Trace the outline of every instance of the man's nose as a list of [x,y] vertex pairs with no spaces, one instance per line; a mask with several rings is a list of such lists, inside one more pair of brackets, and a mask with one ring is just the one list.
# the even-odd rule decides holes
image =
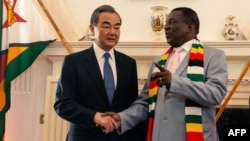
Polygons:
[[165,30],[171,29],[169,28],[171,27],[167,24],[165,24]]
[[116,29],[111,27],[109,30],[110,35],[111,34],[114,34],[116,31]]

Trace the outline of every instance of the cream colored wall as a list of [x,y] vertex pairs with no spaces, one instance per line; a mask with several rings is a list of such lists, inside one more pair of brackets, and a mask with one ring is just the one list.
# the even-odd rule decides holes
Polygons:
[[[244,29],[250,22],[248,7],[250,3],[249,0],[164,0],[41,0],[47,4],[52,15],[55,16],[55,11],[61,9],[60,15],[54,18],[68,41],[75,41],[70,43],[75,51],[81,50],[89,46],[90,43],[80,42],[75,42],[82,32],[87,30],[91,13],[96,7],[102,4],[110,4],[114,6],[121,15],[123,20],[121,41],[122,41],[120,50],[134,57],[138,60],[139,70],[140,74],[147,74],[148,64],[153,56],[159,54],[160,50],[165,50],[164,44],[151,43],[153,36],[149,23],[151,12],[150,7],[156,5],[164,5],[171,9],[177,6],[188,6],[196,10],[200,16],[201,24],[200,39],[207,41],[220,41],[217,42],[206,43],[212,46],[220,48],[225,51],[228,57],[228,61],[230,72],[230,80],[229,91],[243,68],[248,57],[249,49],[249,43],[234,42],[233,44],[220,42],[225,40],[221,33],[227,16],[232,14],[236,17],[235,21],[239,24],[240,30]],[[45,108],[48,107],[54,112],[52,106],[46,104],[48,98],[53,102],[54,98],[52,90],[49,82],[54,82],[58,79],[50,79],[57,77],[57,73],[61,66],[61,61],[64,55],[68,54],[59,41],[49,46],[34,63],[29,70],[13,82],[13,86],[17,91],[12,92],[12,108],[8,111],[6,135],[6,140],[11,141],[41,141],[48,136],[43,132],[48,130],[46,125],[51,125],[48,118],[53,114],[47,114]],[[246,76],[246,81],[242,82],[236,92],[235,101],[229,104],[243,106],[248,104],[249,92],[249,70]],[[32,101],[20,94],[20,86],[18,82],[25,82],[30,90],[23,93],[31,96]],[[64,139],[58,141],[64,140],[65,136],[57,133],[50,137],[52,141],[56,141],[55,136],[59,136]],[[45,114],[44,124],[39,123],[40,114]],[[53,126],[50,130],[55,130],[50,133],[60,132],[54,128],[59,126]],[[145,47],[150,53],[143,53]],[[240,39],[243,40],[242,32],[240,32]],[[143,51],[133,51],[132,49],[137,50],[143,48]],[[59,3],[64,5],[67,8],[65,10]],[[27,110],[27,106],[32,107]],[[34,117],[29,117],[30,113]],[[139,83],[143,85],[145,82]],[[51,94],[47,96],[45,93]],[[38,0],[31,0],[36,2]],[[52,117],[50,120],[54,120]]]
[[230,15],[235,16],[235,23],[239,24],[240,32],[239,40],[245,40],[244,35],[243,37],[242,32],[250,22],[250,17],[249,19],[250,12],[249,8],[250,2],[249,0],[191,0],[94,0],[90,1],[84,0],[63,0],[67,7],[69,11],[72,15],[74,20],[81,30],[86,31],[89,24],[90,15],[95,8],[103,4],[109,4],[115,7],[120,14],[122,18],[123,22],[122,29],[121,41],[153,41],[153,34],[149,23],[151,12],[150,6],[160,5],[167,6],[169,9],[168,13],[172,9],[179,6],[185,6],[190,7],[197,11],[200,18],[201,26],[199,38],[204,41],[221,41],[225,40],[222,34],[222,30],[226,21],[226,17]]

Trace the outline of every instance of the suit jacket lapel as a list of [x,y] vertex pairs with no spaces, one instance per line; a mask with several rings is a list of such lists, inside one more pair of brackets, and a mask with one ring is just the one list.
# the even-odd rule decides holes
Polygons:
[[115,58],[116,64],[117,79],[117,83],[113,99],[117,98],[116,97],[117,89],[119,90],[120,85],[119,85],[122,80],[124,75],[125,75],[126,78],[126,72],[123,71],[125,70],[124,67],[125,66],[123,62],[124,60],[121,59],[119,54],[115,49],[114,52]]
[[126,68],[127,66],[126,65],[127,61],[122,58],[120,53],[115,50],[114,51],[115,59],[116,63],[117,79],[117,83],[113,99],[115,100],[113,101],[118,100],[116,99],[120,96],[117,96],[119,92],[119,90],[123,89],[124,86],[123,83],[125,79],[129,79],[127,78],[129,77],[127,72],[124,70],[128,70]]
[[187,54],[183,59],[176,71],[176,75],[180,75],[184,73],[184,71],[185,73],[188,66],[189,57],[189,53],[187,53]]

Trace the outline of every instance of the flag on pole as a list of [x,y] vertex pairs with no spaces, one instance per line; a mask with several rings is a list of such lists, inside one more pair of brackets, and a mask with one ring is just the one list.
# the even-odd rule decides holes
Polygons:
[[46,24],[32,2],[32,0],[0,0],[0,22],[2,23],[2,27],[0,30],[0,44],[1,42],[0,51],[0,141],[4,141],[5,125],[6,121],[5,117],[7,112],[10,107],[11,103],[11,81],[15,79],[19,75],[32,65],[32,64],[42,51],[51,43],[55,41],[55,36],[47,26],[46,28]]

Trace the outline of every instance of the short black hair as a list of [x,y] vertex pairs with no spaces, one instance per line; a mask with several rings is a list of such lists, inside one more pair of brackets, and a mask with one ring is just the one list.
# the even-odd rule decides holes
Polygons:
[[119,14],[115,9],[115,8],[109,5],[103,5],[99,7],[94,10],[91,16],[90,20],[90,24],[97,25],[99,18],[100,14],[104,12],[108,12],[117,14],[119,16],[121,24],[122,22],[121,18]]
[[197,14],[193,9],[186,7],[178,7],[172,10],[173,11],[181,11],[186,18],[186,22],[189,23],[191,23],[195,25],[195,29],[198,35],[199,32],[199,29],[200,25],[199,18]]

